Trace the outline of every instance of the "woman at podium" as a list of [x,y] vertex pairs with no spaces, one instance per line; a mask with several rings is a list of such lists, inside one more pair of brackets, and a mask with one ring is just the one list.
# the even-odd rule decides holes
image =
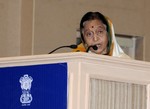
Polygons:
[[110,19],[99,12],[87,12],[82,18],[80,22],[80,33],[82,42],[78,47],[76,50],[77,51],[83,51],[93,53],[104,55],[114,56],[118,57],[122,57],[129,58],[123,51],[117,42],[115,36],[113,25]]

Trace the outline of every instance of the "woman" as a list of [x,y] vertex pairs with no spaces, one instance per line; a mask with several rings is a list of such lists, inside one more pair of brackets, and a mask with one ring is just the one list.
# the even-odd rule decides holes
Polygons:
[[[105,55],[121,57],[129,57],[123,51],[118,44],[115,38],[115,36],[113,26],[110,20],[106,17],[100,13],[98,12],[87,12],[82,18],[80,24],[80,31],[82,42],[83,43],[75,50],[81,50],[82,47],[82,51],[92,52],[93,53]],[[82,44],[84,47],[84,50],[82,46]]]

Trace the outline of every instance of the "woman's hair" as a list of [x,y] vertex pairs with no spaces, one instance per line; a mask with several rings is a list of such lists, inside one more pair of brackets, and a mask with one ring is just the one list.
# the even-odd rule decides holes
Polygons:
[[98,20],[99,20],[104,24],[106,25],[106,30],[108,34],[107,33],[108,39],[108,45],[107,46],[109,51],[111,43],[110,31],[109,33],[110,29],[109,31],[109,25],[107,20],[105,16],[99,12],[87,12],[82,18],[80,22],[80,32],[81,38],[83,42],[84,43],[85,43],[84,36],[83,38],[83,33],[82,32],[84,31],[82,31],[84,27],[84,22],[97,19]]

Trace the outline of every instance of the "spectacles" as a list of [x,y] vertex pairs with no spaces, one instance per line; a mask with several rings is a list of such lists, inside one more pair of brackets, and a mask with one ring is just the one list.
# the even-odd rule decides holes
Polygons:
[[83,35],[88,38],[90,39],[94,37],[94,33],[95,34],[99,37],[105,36],[106,34],[107,33],[105,28],[99,25],[95,27],[94,26],[94,31],[92,31],[89,29],[88,29],[85,31],[83,31]]

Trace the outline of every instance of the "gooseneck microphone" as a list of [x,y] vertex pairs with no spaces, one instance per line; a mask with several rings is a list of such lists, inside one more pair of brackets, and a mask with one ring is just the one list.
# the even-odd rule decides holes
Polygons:
[[58,47],[47,54],[50,54],[54,52],[59,49],[63,48],[67,48],[76,49],[77,47],[78,46],[74,44],[72,45],[66,46],[62,46]]
[[98,48],[96,45],[92,45],[88,47],[86,51],[87,53],[91,47],[95,50],[99,49]]

